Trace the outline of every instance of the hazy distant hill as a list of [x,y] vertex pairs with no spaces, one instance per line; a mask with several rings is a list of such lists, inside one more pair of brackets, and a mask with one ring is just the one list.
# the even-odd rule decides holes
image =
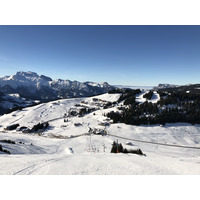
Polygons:
[[176,86],[172,87],[174,86],[172,84],[171,87],[157,87],[158,92],[159,91],[166,92],[172,92],[187,93],[196,94],[200,94],[200,84],[187,84],[189,85]]
[[159,89],[170,88],[174,88],[179,87],[179,85],[169,84],[165,84],[167,83],[163,84],[159,84],[158,86],[154,87],[154,89]]
[[120,88],[125,88],[138,89],[150,90],[154,88],[154,86],[136,86],[122,85],[114,85],[115,87]]

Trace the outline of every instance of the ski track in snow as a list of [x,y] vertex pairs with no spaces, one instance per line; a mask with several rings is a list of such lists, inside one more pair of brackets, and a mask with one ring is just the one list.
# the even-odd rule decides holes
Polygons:
[[[34,174],[34,172],[38,171],[36,170],[41,170],[43,168],[47,167],[52,163],[58,162],[64,160],[62,159],[66,159],[66,156],[62,156],[62,157],[47,159],[43,160],[40,161],[30,165],[12,174],[15,175],[27,175]],[[47,174],[48,170],[47,171],[45,170]]]

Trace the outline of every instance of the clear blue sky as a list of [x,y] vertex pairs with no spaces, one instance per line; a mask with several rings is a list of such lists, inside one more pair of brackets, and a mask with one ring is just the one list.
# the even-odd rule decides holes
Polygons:
[[121,26],[0,26],[0,77],[7,75],[12,75],[19,71],[32,71],[49,76],[54,79],[67,79],[71,80],[100,82],[107,81],[108,83],[118,85],[153,86],[159,83],[185,84],[192,83],[200,83],[200,26],[126,26]]

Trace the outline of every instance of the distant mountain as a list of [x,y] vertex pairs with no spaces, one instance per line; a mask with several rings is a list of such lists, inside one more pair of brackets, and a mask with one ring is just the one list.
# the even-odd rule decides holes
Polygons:
[[188,93],[198,95],[200,95],[200,84],[187,84],[189,85],[185,85],[174,87],[159,88],[156,90],[163,92],[175,92],[184,93]]
[[86,97],[106,93],[116,87],[110,85],[106,82],[101,83],[87,82],[82,82],[57,79],[59,80],[53,80],[49,77],[43,75],[39,76],[36,72],[27,72],[19,71],[15,75],[11,76],[7,76],[0,78],[0,114],[4,113],[6,109],[15,107],[21,105],[26,105],[36,100],[43,102],[57,99],[79,97]]
[[164,83],[166,84],[160,84],[156,87],[154,87],[154,89],[158,89],[171,88],[175,88],[180,86],[178,85],[168,84]]

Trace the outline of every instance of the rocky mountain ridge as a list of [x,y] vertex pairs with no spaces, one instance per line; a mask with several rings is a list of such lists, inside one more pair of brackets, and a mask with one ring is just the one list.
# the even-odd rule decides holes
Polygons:
[[101,83],[87,82],[83,82],[66,80],[56,79],[58,80],[53,80],[49,77],[43,75],[39,76],[36,72],[25,72],[21,71],[12,76],[6,76],[0,79],[0,91],[6,94],[17,93],[22,97],[40,100],[45,99],[51,99],[51,100],[59,98],[66,98],[86,96],[90,96],[105,93],[114,88],[114,87],[110,85],[106,82]]
[[34,72],[27,72],[21,71],[12,76],[7,76],[0,78],[0,114],[4,114],[8,110],[17,107],[21,107],[28,106],[37,101],[41,102],[45,102],[53,100],[68,98],[83,97],[87,97],[101,94],[106,93],[116,87],[110,85],[106,82],[100,83],[88,82],[84,82],[65,80],[59,79],[53,80],[49,77],[43,75],[39,75]]

